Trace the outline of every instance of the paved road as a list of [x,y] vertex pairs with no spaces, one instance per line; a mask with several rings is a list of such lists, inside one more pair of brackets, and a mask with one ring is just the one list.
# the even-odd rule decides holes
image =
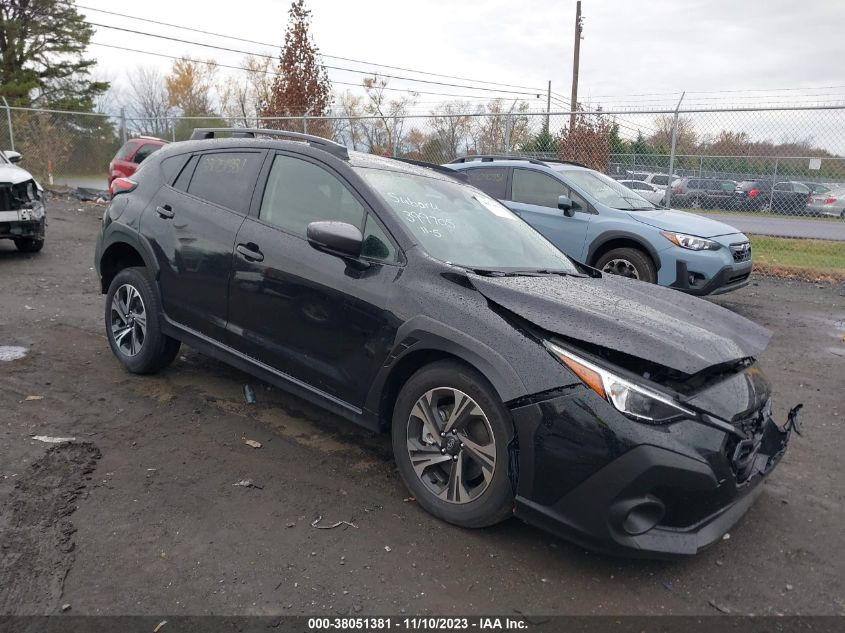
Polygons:
[[[845,440],[841,386],[845,323],[845,288],[766,279],[713,301],[770,327],[776,333],[761,359],[773,383],[778,420],[795,402],[805,402],[805,434],[795,438],[752,509],[725,539],[691,560],[663,562],[614,559],[589,553],[515,520],[484,530],[464,530],[442,523],[418,508],[400,482],[392,460],[389,437],[370,433],[185,347],[172,367],[154,376],[131,376],[114,360],[103,335],[103,302],[91,264],[102,207],[56,200],[52,206],[45,250],[27,256],[0,242],[0,346],[26,346],[26,357],[0,364],[0,545],[0,613],[56,613],[67,603],[75,614],[320,614],[325,616],[392,614],[720,614],[845,614],[845,550],[841,539],[845,515]],[[29,435],[70,436],[78,441],[53,450]],[[322,526],[344,519],[357,525],[317,530],[311,523],[322,516]],[[242,387],[252,383],[258,403],[244,405]],[[251,478],[261,489],[232,485]],[[245,438],[262,442],[260,450],[244,445]]]
[[845,241],[845,221],[831,221],[808,218],[777,218],[748,214],[724,213],[698,213],[724,222],[747,234],[769,235],[771,236],[805,238]]

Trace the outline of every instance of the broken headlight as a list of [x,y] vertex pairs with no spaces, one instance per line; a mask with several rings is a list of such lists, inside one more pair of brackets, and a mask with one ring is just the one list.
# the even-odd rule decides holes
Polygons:
[[633,419],[644,423],[661,424],[683,417],[695,417],[695,413],[674,401],[671,396],[631,381],[574,354],[550,342],[546,342],[547,349],[599,396],[611,403],[620,412]]
[[694,251],[711,250],[718,250],[722,246],[714,241],[698,237],[680,233],[664,231],[661,231],[661,235],[679,247]]

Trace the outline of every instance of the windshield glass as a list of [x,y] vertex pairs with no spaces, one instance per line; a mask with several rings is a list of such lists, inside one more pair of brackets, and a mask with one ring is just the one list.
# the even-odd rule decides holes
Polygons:
[[638,194],[603,174],[592,170],[567,169],[562,171],[564,178],[569,182],[579,187],[586,193],[600,203],[615,209],[626,210],[652,210],[656,207]]
[[541,235],[500,203],[479,190],[456,182],[373,168],[357,168],[358,173],[370,184],[413,234],[428,253],[439,260],[467,268],[501,271],[551,271],[579,274],[572,262]]

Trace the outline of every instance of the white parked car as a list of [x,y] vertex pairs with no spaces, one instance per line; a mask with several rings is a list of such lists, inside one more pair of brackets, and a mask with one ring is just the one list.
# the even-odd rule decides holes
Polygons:
[[43,190],[30,173],[17,165],[22,158],[20,153],[12,151],[0,151],[0,239],[12,239],[19,250],[25,252],[36,252],[42,249],[45,237],[46,213],[43,197]]
[[661,205],[665,195],[665,188],[642,181],[636,180],[621,180],[619,183],[632,190],[651,203],[655,205]]
[[679,177],[677,174],[671,177],[666,173],[643,172],[638,172],[628,171],[626,180],[634,180],[644,182],[648,184],[654,185],[663,190],[667,188],[670,183]]

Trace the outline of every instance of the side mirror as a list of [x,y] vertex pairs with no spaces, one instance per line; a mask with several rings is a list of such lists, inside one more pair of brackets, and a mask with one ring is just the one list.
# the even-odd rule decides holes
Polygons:
[[575,213],[571,199],[567,196],[560,196],[558,199],[558,208],[563,211],[566,217],[572,217]]
[[14,164],[18,163],[22,160],[22,156],[19,152],[8,150],[3,152],[6,157],[10,162]]
[[318,221],[307,224],[306,236],[309,243],[314,249],[357,258],[361,255],[363,239],[361,231],[356,227],[348,223],[333,221]]

